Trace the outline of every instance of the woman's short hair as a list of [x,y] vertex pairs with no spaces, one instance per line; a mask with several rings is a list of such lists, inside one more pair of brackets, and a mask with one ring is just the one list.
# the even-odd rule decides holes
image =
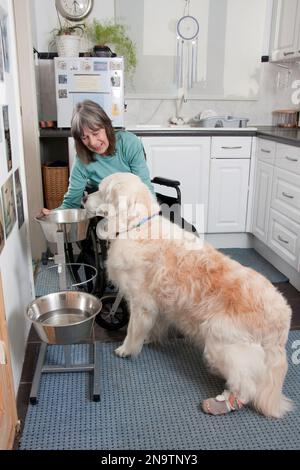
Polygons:
[[112,156],[115,152],[116,141],[115,132],[110,119],[100,105],[90,100],[86,100],[77,104],[74,110],[71,122],[71,134],[75,141],[75,145],[78,156],[82,161],[88,163],[95,160],[93,152],[87,148],[81,140],[85,129],[88,129],[92,131],[96,131],[100,129],[105,129],[109,144],[107,151],[105,153]]

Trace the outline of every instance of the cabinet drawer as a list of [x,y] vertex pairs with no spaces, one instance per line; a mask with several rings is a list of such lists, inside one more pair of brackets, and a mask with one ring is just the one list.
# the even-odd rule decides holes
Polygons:
[[295,222],[300,223],[300,175],[296,175],[290,172],[275,167],[272,194],[271,206],[275,209],[282,213],[286,216],[290,218]]
[[288,263],[295,268],[298,269],[298,261],[300,245],[300,225],[292,221],[275,210],[271,209],[270,211],[269,232],[268,243],[269,247],[273,250]]
[[276,144],[274,141],[271,141],[263,139],[258,139],[257,154],[257,156],[258,160],[273,164],[275,160]]
[[225,137],[221,137],[212,137],[212,143],[211,158],[228,158],[230,159],[235,158],[251,158],[251,149],[252,137],[239,137],[231,136]]
[[290,171],[294,173],[300,174],[300,147],[296,147],[282,144],[277,144],[277,148],[276,155],[275,165],[279,167]]

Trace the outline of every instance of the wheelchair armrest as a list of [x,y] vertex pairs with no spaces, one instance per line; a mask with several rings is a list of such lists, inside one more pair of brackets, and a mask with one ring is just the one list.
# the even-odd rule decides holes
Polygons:
[[180,186],[180,182],[176,180],[173,180],[162,177],[155,177],[150,181],[153,183],[169,187],[178,188],[176,187]]

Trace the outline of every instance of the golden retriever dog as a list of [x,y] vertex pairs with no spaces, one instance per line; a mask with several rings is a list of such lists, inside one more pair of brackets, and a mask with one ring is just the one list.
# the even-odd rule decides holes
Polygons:
[[107,263],[108,276],[121,290],[129,304],[130,316],[126,337],[122,345],[115,350],[116,354],[121,357],[137,355],[152,332],[165,330],[166,325],[174,325],[185,336],[202,346],[206,360],[211,369],[225,379],[226,387],[220,395],[204,400],[201,409],[210,414],[224,414],[250,404],[265,416],[279,418],[292,408],[292,402],[281,393],[287,370],[286,343],[290,326],[291,310],[284,298],[266,278],[252,269],[243,266],[202,241],[196,236],[183,230],[159,214],[160,208],[148,189],[137,176],[127,173],[115,173],[105,178],[99,186],[99,191],[88,198],[87,208],[105,217],[97,227],[98,236],[110,240]]

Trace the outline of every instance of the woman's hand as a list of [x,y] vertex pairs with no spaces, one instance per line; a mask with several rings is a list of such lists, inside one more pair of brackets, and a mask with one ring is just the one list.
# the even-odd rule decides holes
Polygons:
[[40,214],[36,216],[39,219],[45,216],[48,216],[51,212],[52,211],[46,208],[42,208]]

